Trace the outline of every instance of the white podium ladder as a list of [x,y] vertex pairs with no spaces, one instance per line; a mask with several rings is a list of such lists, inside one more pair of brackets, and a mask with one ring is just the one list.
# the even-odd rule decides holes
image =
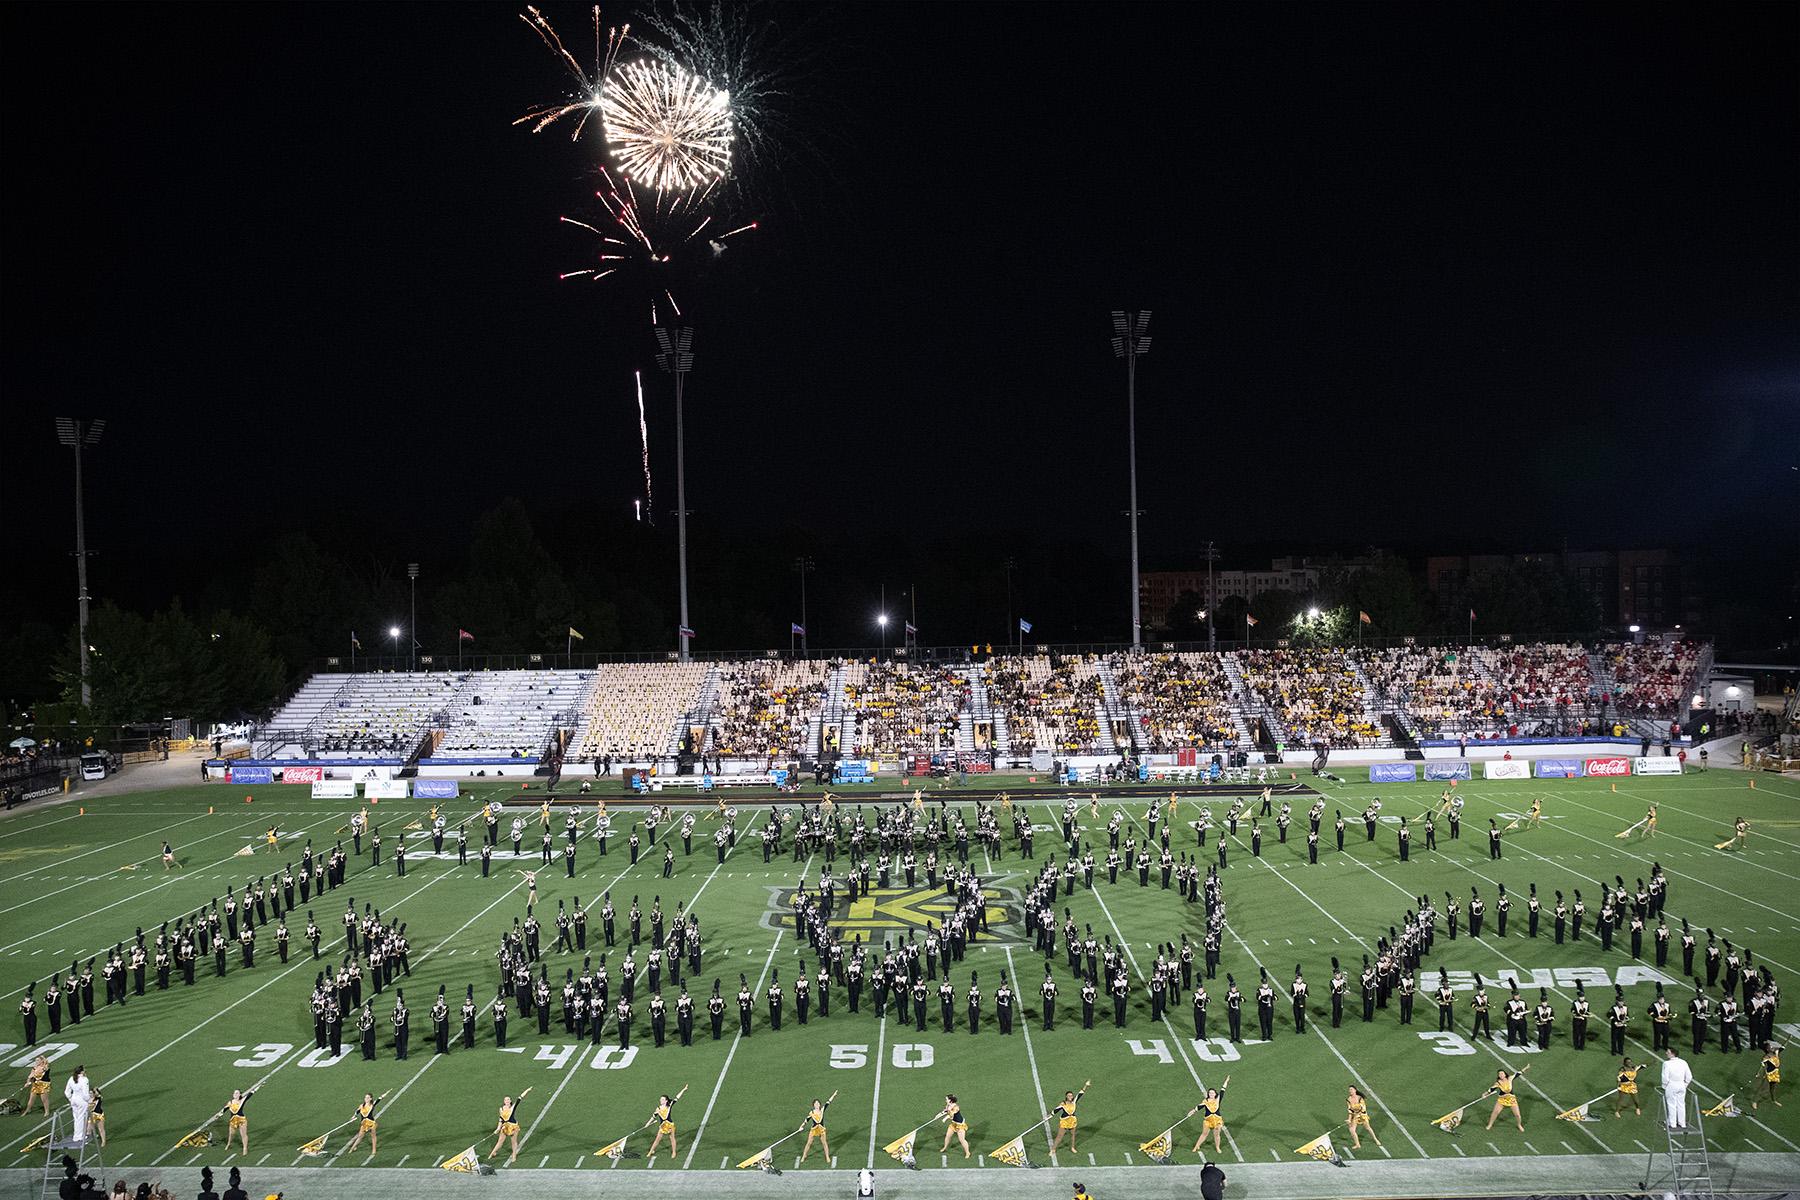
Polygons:
[[[1669,1164],[1668,1190],[1682,1200],[1712,1200],[1714,1193],[1705,1141],[1701,1102],[1696,1094],[1686,1096],[1689,1123],[1681,1127],[1665,1126]],[[1645,1178],[1639,1186],[1648,1188],[1656,1154],[1652,1152],[1647,1160]]]
[[43,1185],[43,1197],[57,1197],[64,1174],[62,1160],[65,1154],[77,1160],[77,1175],[91,1174],[101,1186],[106,1186],[107,1171],[103,1149],[96,1136],[91,1136],[79,1143],[68,1139],[72,1131],[72,1110],[59,1108],[53,1111],[50,1129],[44,1143],[46,1150],[46,1164]]

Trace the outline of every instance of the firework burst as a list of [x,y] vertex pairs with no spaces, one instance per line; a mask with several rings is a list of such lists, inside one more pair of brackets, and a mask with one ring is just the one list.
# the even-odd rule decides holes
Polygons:
[[591,222],[563,216],[561,222],[589,231],[598,239],[592,265],[561,273],[559,278],[598,281],[628,270],[643,276],[653,304],[665,301],[678,317],[682,310],[673,292],[677,278],[722,255],[731,239],[758,228],[755,222],[730,227],[706,209],[714,191],[712,183],[693,191],[669,193],[651,190],[646,205],[630,178],[617,177],[602,167],[603,186],[595,192],[604,213]]
[[729,95],[672,63],[646,59],[628,63],[610,72],[600,96],[600,109],[611,154],[621,173],[634,182],[662,193],[704,188],[723,178],[731,167],[732,115]]
[[573,56],[546,17],[533,6],[519,16],[538,36],[563,66],[576,85],[571,98],[531,110],[512,123],[516,125],[529,123],[534,133],[541,132],[566,117],[579,114],[570,139],[578,140],[590,117],[600,109],[607,77],[629,35],[629,25],[608,28],[602,25],[600,8],[597,4],[592,10],[595,65],[590,75]]

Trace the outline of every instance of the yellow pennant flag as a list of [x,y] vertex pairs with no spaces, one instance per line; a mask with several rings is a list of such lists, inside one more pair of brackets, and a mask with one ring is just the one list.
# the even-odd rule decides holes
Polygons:
[[1459,1108],[1432,1122],[1434,1126],[1447,1133],[1452,1132],[1459,1127],[1463,1119],[1463,1109]]
[[569,626],[567,630],[567,636],[574,640],[585,640],[584,635],[577,630],[573,626]]
[[1022,1134],[1016,1137],[991,1153],[989,1157],[1006,1165],[1017,1167],[1024,1167],[1029,1165]]
[[402,828],[407,831],[421,831],[423,827],[422,823],[416,820],[409,823]]
[[1166,1129],[1148,1142],[1140,1144],[1140,1150],[1158,1164],[1166,1165],[1171,1161],[1173,1148],[1172,1129]]
[[461,1173],[477,1173],[480,1168],[480,1159],[473,1145],[462,1152],[445,1161],[441,1165],[444,1170]]
[[177,1148],[199,1148],[208,1146],[212,1144],[212,1137],[205,1127],[192,1132],[177,1143]]
[[1318,1137],[1296,1149],[1295,1153],[1307,1156],[1320,1161],[1335,1163],[1340,1161],[1332,1145],[1331,1138],[1329,1132]]
[[254,847],[247,845],[235,852],[235,856],[254,856]]
[[593,1152],[595,1157],[606,1157],[616,1162],[623,1157],[627,1138],[623,1137]]
[[1580,1123],[1594,1120],[1589,1114],[1590,1101],[1556,1114],[1557,1119],[1569,1121],[1573,1123]]
[[1729,839],[1715,845],[1715,849],[1720,850],[1726,849],[1732,846],[1735,839]]
[[326,1135],[321,1135],[298,1148],[298,1153],[305,1156],[318,1156],[324,1153],[326,1142]]
[[48,1134],[35,1139],[21,1147],[20,1154],[27,1154],[43,1147],[48,1140]]
[[1507,826],[1504,827],[1504,831],[1512,831],[1521,827],[1521,822],[1516,819],[1509,822]]
[[907,1134],[884,1147],[884,1152],[896,1160],[909,1165],[914,1161],[914,1148],[917,1130]]
[[738,1169],[756,1168],[764,1171],[773,1173],[773,1159],[772,1154],[773,1146],[765,1148],[749,1158],[737,1164]]
[[1710,1117],[1735,1117],[1741,1115],[1741,1111],[1736,1104],[1734,1095],[1726,1095],[1718,1105],[1703,1111],[1703,1116]]

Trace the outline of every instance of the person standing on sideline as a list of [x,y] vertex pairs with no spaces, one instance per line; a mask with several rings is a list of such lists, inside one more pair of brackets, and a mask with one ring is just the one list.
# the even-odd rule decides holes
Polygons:
[[1665,1113],[1665,1124],[1672,1128],[1683,1128],[1687,1127],[1686,1100],[1687,1091],[1693,1080],[1693,1075],[1689,1064],[1677,1055],[1671,1047],[1665,1050],[1665,1060],[1662,1065],[1661,1082],[1664,1097]]

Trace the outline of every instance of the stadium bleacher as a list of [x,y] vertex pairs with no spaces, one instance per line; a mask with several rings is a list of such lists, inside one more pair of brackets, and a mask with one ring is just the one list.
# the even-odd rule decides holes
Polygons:
[[671,759],[685,746],[744,771],[819,755],[892,762],[954,752],[973,762],[1029,763],[1035,751],[1069,756],[1208,754],[1273,747],[1387,748],[1400,738],[1420,741],[1649,732],[1678,720],[1712,664],[1710,648],[1697,642],[1587,647],[1570,643],[1352,649],[1317,648],[1022,655],[953,664],[857,659],[620,663],[595,669],[341,674],[313,676],[255,733],[256,755],[274,759],[404,758],[418,753],[439,764],[498,758],[541,759],[560,731],[568,735],[565,763],[572,768],[609,756],[619,765]]

